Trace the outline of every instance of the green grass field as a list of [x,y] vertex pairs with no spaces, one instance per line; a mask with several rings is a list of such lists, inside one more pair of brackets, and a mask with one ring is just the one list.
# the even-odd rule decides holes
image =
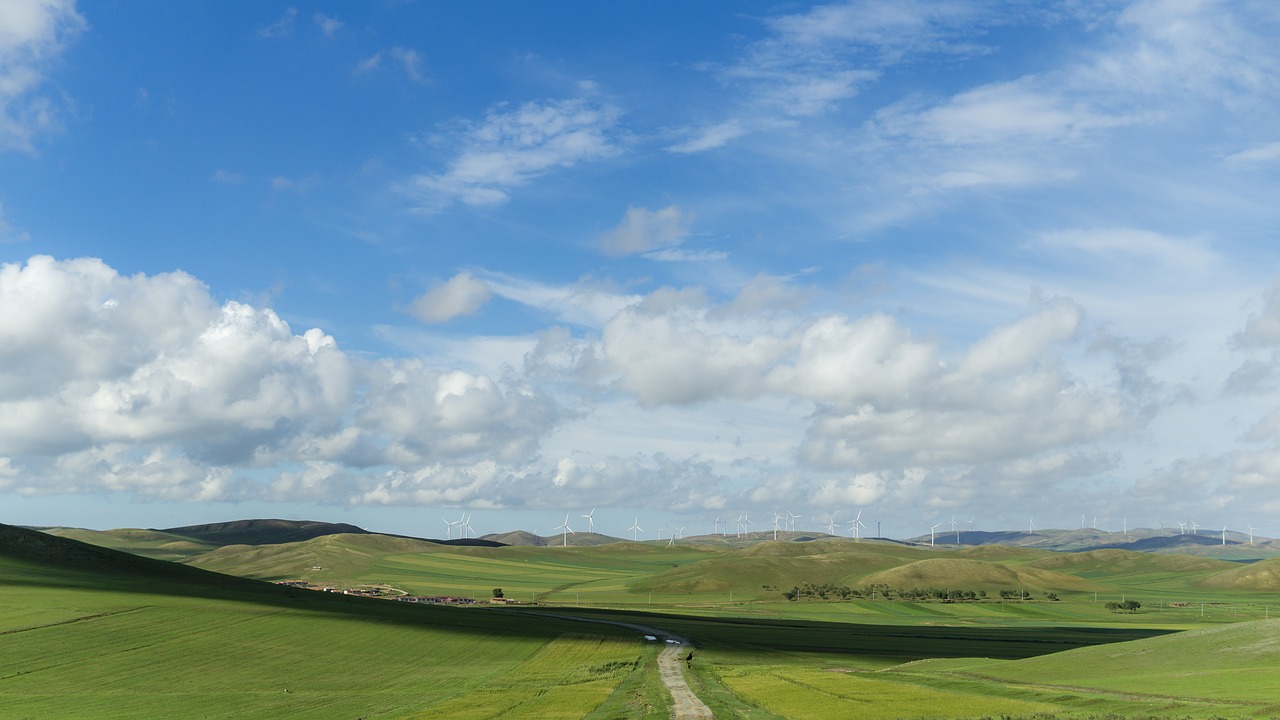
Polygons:
[[[1248,622],[1270,616],[1269,562],[1256,568],[1210,559],[1109,550],[1072,554],[991,546],[939,551],[875,542],[767,543],[746,547],[619,543],[594,547],[456,547],[376,535],[331,535],[280,545],[230,546],[190,556],[187,567],[111,554],[107,563],[80,548],[53,562],[10,556],[0,560],[0,717],[138,717],[160,712],[169,717],[296,716],[408,717],[661,718],[669,709],[652,663],[658,649],[621,628],[534,617],[512,608],[435,608],[282,588],[201,572],[193,566],[268,580],[299,579],[338,585],[387,585],[415,594],[489,596],[493,588],[552,612],[643,624],[691,637],[699,648],[689,683],[721,719],[1052,716],[1271,717],[1279,714],[1280,621]],[[862,584],[891,581],[904,589],[916,585],[988,590],[983,602],[785,601],[781,592],[797,582]],[[1141,612],[1115,614],[1103,605],[1123,598],[1141,600]],[[999,589],[1030,590],[1033,600],[998,600]],[[150,548],[161,538],[141,536],[133,540]]]
[[282,588],[67,543],[24,543],[24,531],[0,529],[0,716],[62,718],[403,717],[583,717],[606,702],[622,682],[649,663],[656,650],[624,630],[457,608],[435,608]]

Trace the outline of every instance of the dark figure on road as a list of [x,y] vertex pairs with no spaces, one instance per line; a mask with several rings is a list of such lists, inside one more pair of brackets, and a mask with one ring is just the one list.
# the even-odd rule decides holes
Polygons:
[[692,651],[687,655],[686,659],[687,667],[691,668],[691,663],[694,656]]

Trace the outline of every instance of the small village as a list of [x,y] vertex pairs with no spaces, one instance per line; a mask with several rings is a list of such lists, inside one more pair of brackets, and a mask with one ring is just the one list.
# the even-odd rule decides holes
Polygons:
[[363,597],[393,600],[401,602],[455,606],[504,605],[527,605],[532,604],[499,596],[495,596],[484,602],[471,597],[444,595],[425,596],[413,595],[389,586],[372,586],[356,588],[345,588],[309,582],[301,580],[276,581],[276,585],[316,591]]

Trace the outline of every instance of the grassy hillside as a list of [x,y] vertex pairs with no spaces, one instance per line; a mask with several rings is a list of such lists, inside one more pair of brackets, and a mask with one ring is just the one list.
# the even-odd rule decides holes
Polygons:
[[1104,646],[1091,647],[1010,662],[974,661],[933,661],[900,668],[894,671],[928,678],[931,685],[943,684],[1018,696],[1057,697],[1059,702],[1076,706],[1113,707],[1122,711],[1197,716],[1275,716],[1280,706],[1280,619],[1236,624]]
[[583,717],[610,702],[626,704],[627,697],[610,698],[620,683],[651,684],[637,664],[655,652],[630,632],[604,626],[585,627],[556,619],[523,617],[480,610],[424,607],[285,588],[131,555],[33,531],[0,526],[0,717],[114,718],[363,717],[486,717],[502,712],[514,717]]
[[1247,565],[1232,567],[1204,578],[1201,582],[1204,587],[1232,590],[1245,590],[1271,592],[1280,591],[1280,558],[1274,558]]
[[1035,567],[1011,567],[993,562],[963,558],[950,557],[925,559],[863,577],[863,583],[888,585],[895,588],[940,588],[993,591],[1025,589],[1029,591],[1086,591],[1100,588],[1097,584],[1084,579]]
[[180,560],[201,555],[217,548],[217,544],[196,540],[192,538],[162,531],[139,529],[121,529],[102,531],[60,527],[58,528],[40,528],[43,532],[60,537],[64,537],[98,546],[110,548],[158,559],[173,560]]
[[252,545],[297,542],[332,534],[362,534],[368,531],[350,524],[313,521],[301,521],[274,519],[251,519],[171,528],[160,531],[216,545],[248,544]]
[[210,570],[266,580],[303,579],[319,582],[339,582],[348,578],[362,578],[386,556],[401,553],[431,553],[444,551],[446,546],[426,541],[375,534],[329,534],[300,542],[265,545],[229,545],[188,560],[188,564]]

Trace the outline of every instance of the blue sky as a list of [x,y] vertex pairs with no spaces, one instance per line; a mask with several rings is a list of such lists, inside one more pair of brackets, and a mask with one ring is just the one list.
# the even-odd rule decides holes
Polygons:
[[0,8],[0,484],[6,523],[160,527],[250,517],[324,518],[402,534],[442,534],[441,518],[471,511],[477,532],[550,529],[596,507],[596,529],[623,536],[637,517],[650,536],[665,525],[709,532],[714,518],[750,515],[759,528],[788,510],[814,529],[862,514],[893,536],[913,536],[954,517],[982,528],[1076,526],[1082,514],[1111,529],[1193,521],[1205,527],[1280,533],[1280,247],[1279,12],[1270,2],[1138,2],[564,3],[100,3],[24,0]]

